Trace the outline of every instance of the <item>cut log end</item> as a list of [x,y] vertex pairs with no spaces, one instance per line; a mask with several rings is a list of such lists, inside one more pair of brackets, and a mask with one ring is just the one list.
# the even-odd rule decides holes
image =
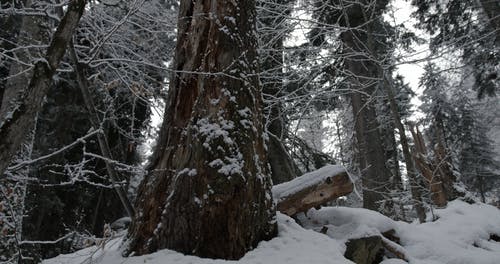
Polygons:
[[339,167],[330,165],[322,168],[314,172],[306,174],[291,181],[281,184],[277,187],[273,188],[273,194],[274,198],[277,202],[277,209],[282,213],[291,216],[301,212],[307,212],[310,208],[318,207],[337,198],[351,193],[353,189],[353,185],[347,173],[344,169],[339,169]]

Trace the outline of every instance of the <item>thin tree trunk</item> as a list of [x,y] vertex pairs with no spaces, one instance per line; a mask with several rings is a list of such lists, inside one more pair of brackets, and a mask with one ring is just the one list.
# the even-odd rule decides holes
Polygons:
[[69,5],[66,13],[60,22],[46,53],[45,60],[36,62],[33,71],[33,75],[27,88],[15,103],[15,107],[4,116],[0,122],[0,178],[3,174],[9,164],[12,156],[18,149],[25,138],[26,134],[33,129],[35,117],[42,107],[43,100],[52,82],[52,78],[66,50],[66,48],[77,26],[86,4],[86,0],[72,0]]
[[[105,131],[101,131],[97,136],[99,147],[103,156],[107,160],[104,160],[107,172],[114,189],[118,196],[124,208],[129,216],[132,217],[135,215],[135,211],[131,203],[127,197],[126,192],[121,184],[121,180],[114,166],[111,162],[113,159],[112,153],[107,139]],[[83,69],[79,63],[72,40],[69,41],[69,56],[73,63],[76,72],[78,85],[80,88],[88,113],[89,119],[94,129],[102,128],[103,127],[99,116],[96,110],[85,76]]]
[[262,240],[272,238],[276,232],[275,211],[271,195],[271,183],[263,140],[262,103],[257,73],[258,65],[255,33],[255,1],[219,0],[199,1],[181,0],[176,51],[173,68],[177,72],[172,78],[164,119],[150,172],[141,184],[137,201],[138,212],[129,231],[129,246],[126,253],[145,254],[164,248],[170,248],[183,253],[213,258],[238,259]]
[[421,223],[425,222],[426,216],[425,209],[422,204],[422,199],[420,189],[418,185],[418,176],[412,157],[408,141],[403,123],[402,123],[397,104],[392,88],[389,82],[384,77],[384,87],[387,93],[390,105],[391,112],[394,120],[395,125],[398,130],[400,138],[401,145],[403,152],[408,177],[410,181],[410,188],[413,200],[413,203],[417,213],[418,218]]

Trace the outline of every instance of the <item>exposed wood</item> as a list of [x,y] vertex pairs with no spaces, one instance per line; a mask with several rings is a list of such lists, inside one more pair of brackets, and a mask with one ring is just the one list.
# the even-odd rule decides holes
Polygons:
[[86,0],[75,0],[70,2],[66,13],[60,22],[45,55],[44,61],[40,61],[36,62],[33,70],[33,75],[27,88],[23,92],[14,108],[0,120],[0,178],[3,174],[9,164],[12,157],[18,149],[28,133],[33,129],[35,117],[40,110],[46,94],[52,82],[52,77],[55,73],[77,26],[85,8]]
[[434,170],[434,166],[429,162],[427,160],[427,152],[424,141],[423,137],[418,129],[414,125],[410,123],[409,125],[411,133],[414,139],[415,143],[415,149],[412,156],[415,161],[416,166],[419,170],[426,181],[429,187],[431,194],[431,199],[435,205],[439,207],[443,207],[447,205],[447,200],[439,172]]
[[330,174],[317,175],[317,177],[311,177],[311,173],[306,174],[288,182],[277,185],[273,187],[273,197],[277,202],[277,210],[287,215],[292,216],[301,212],[305,212],[314,207],[319,206],[340,197],[351,193],[353,189],[353,184],[345,170],[331,170]]

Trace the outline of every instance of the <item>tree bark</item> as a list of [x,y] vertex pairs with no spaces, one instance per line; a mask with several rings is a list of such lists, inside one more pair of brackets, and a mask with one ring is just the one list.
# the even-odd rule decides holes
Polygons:
[[[344,169],[338,171],[338,167],[332,167],[332,169],[323,174],[315,174],[319,170],[308,173],[297,178],[291,181],[280,184],[273,187],[273,197],[277,203],[277,210],[287,215],[292,216],[301,212],[306,212],[310,209],[324,204],[344,195],[351,193],[353,189],[353,185],[347,173]],[[324,167],[320,170],[328,169],[330,167]]]
[[85,0],[75,0],[70,2],[66,13],[59,24],[46,53],[44,60],[36,62],[33,71],[33,75],[27,88],[22,93],[12,110],[2,117],[0,124],[0,137],[2,140],[0,143],[0,178],[2,176],[11,159],[25,138],[27,133],[33,129],[35,117],[42,107],[43,100],[52,82],[52,78],[65,52],[69,42],[84,10],[86,2]]
[[129,246],[125,254],[147,254],[163,248],[169,248],[183,253],[212,258],[239,259],[249,250],[255,247],[259,241],[272,238],[276,234],[275,209],[272,202],[270,177],[266,164],[266,155],[263,138],[262,103],[257,72],[258,66],[255,31],[255,1],[221,0],[200,1],[182,0],[180,7],[176,53],[173,66],[175,71],[171,84],[163,123],[154,156],[150,166],[152,170],[140,185],[137,203],[138,212],[129,231]]

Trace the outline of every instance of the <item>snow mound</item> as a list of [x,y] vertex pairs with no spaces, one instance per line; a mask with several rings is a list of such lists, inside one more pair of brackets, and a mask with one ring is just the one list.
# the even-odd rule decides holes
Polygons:
[[456,200],[448,204],[447,208],[435,210],[435,215],[440,218],[435,221],[422,224],[410,224],[399,222],[395,231],[401,239],[401,243],[411,256],[416,259],[415,263],[432,263],[475,264],[496,264],[500,263],[500,243],[489,239],[491,234],[500,235],[500,210],[495,207],[480,203],[471,205],[461,201]]
[[[489,239],[491,234],[500,235],[500,211],[495,207],[480,203],[471,205],[457,200],[449,203],[446,208],[434,210],[434,214],[438,219],[433,222],[428,222],[423,224],[394,221],[376,212],[364,209],[335,207],[325,207],[318,210],[312,209],[305,215],[298,217],[304,227],[318,231],[324,227],[328,228],[326,234],[337,241],[345,248],[345,243],[348,239],[366,237],[380,234],[393,229],[411,263],[422,264],[500,264],[500,243]],[[392,259],[381,262],[385,264],[394,263],[407,263]]]
[[262,242],[253,250],[247,253],[243,258],[238,261],[229,261],[223,260],[205,259],[193,256],[187,256],[171,250],[162,250],[149,255],[125,258],[121,256],[121,244],[123,237],[117,238],[107,243],[104,248],[95,246],[81,250],[72,254],[62,255],[52,259],[46,260],[42,263],[47,264],[105,263],[106,264],[141,264],[145,263],[154,264],[174,263],[191,264],[211,264],[230,263],[253,264],[265,264],[269,263],[278,264],[308,263],[313,264],[340,264],[353,263],[343,257],[342,246],[336,241],[324,235],[312,230],[305,229],[300,226],[291,218],[285,215],[278,213],[278,227],[279,233],[277,237],[269,241]]
[[[412,264],[500,264],[500,243],[489,238],[491,234],[500,235],[500,209],[484,204],[475,204],[471,205],[461,201],[453,201],[444,209],[435,210],[436,221],[422,224],[394,221],[376,212],[364,209],[337,207],[325,207],[318,210],[312,209],[305,215],[297,217],[304,227],[299,226],[292,218],[278,213],[278,223],[279,233],[277,237],[269,241],[261,242],[256,249],[249,252],[239,261],[231,261],[207,259],[184,255],[171,250],[163,250],[149,255],[125,258],[120,255],[122,237],[110,241],[103,247],[91,247],[72,254],[62,255],[44,262],[45,264],[80,263],[130,264],[149,263],[215,264],[219,263],[290,264],[338,264],[353,263],[343,257],[347,239],[378,235],[389,230],[395,230],[395,235],[401,239],[398,249],[402,251]],[[401,264],[407,262],[393,258],[383,260],[381,264]],[[328,228],[325,235],[317,232],[324,227]]]
[[349,239],[366,237],[376,235],[396,228],[396,222],[389,218],[381,214],[371,210],[359,208],[335,207],[324,207],[319,210],[312,209],[307,212],[307,216],[301,214],[298,218],[299,220],[305,228],[311,229],[319,231],[324,227],[328,227],[327,235],[339,241],[343,244]]

